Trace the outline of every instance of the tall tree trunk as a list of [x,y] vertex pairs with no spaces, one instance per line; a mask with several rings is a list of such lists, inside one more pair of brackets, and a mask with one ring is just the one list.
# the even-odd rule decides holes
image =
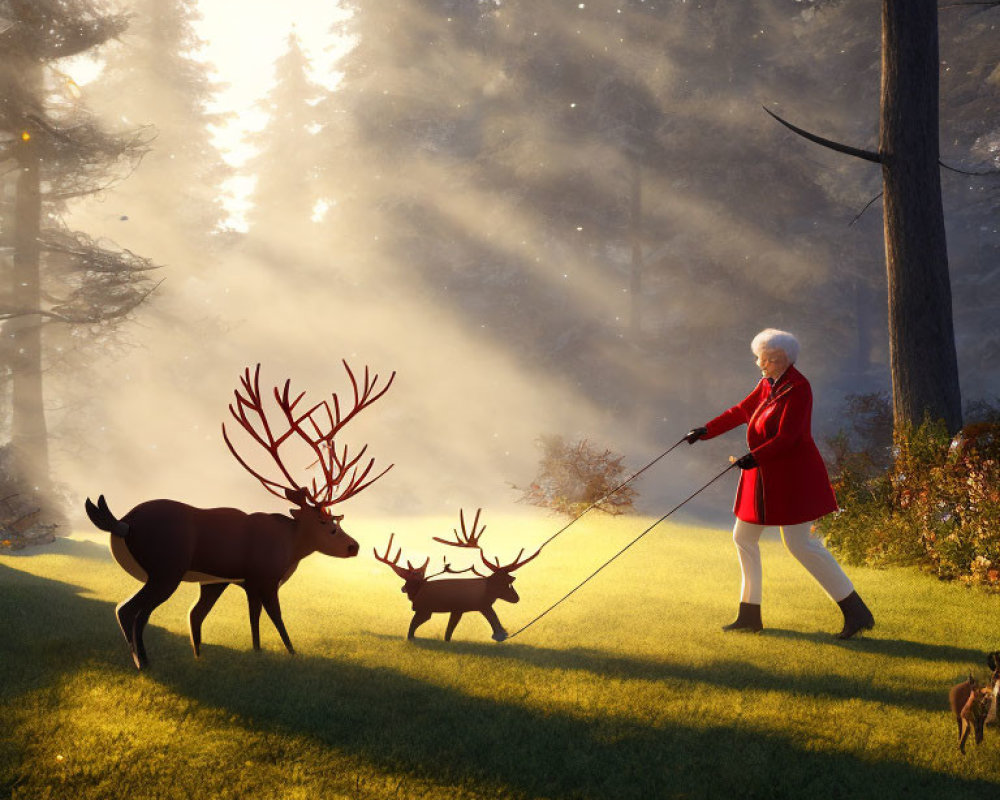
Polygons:
[[855,308],[856,346],[853,362],[853,368],[863,385],[868,380],[871,370],[872,325],[870,320],[871,314],[867,288],[867,285],[859,278],[854,280],[853,288]]
[[943,419],[952,434],[962,426],[960,391],[952,319],[951,294],[939,172],[939,69],[937,11],[936,0],[882,0],[882,76],[879,150],[883,168],[885,246],[889,293],[889,329],[895,427],[920,424],[926,414],[935,419]]
[[639,156],[633,155],[630,160],[631,174],[630,225],[631,255],[630,292],[630,318],[629,322],[630,334],[633,341],[638,341],[641,334],[642,321],[641,314],[642,309],[641,304],[643,262],[641,230],[642,215],[641,162]]
[[[45,492],[49,482],[48,436],[43,403],[42,378],[42,321],[40,316],[31,314],[10,320],[5,327],[12,371],[12,407],[11,440],[19,476]],[[41,302],[40,267],[40,247],[41,201],[39,139],[45,133],[26,119],[18,147],[19,174],[16,185],[12,299],[15,307],[21,309],[39,309]],[[41,70],[36,64],[26,69],[23,79],[34,89],[41,90]],[[33,91],[29,96],[38,97]]]

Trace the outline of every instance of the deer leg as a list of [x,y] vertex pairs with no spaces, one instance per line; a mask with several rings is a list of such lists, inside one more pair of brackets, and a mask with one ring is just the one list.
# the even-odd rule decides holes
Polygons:
[[131,636],[133,660],[137,668],[141,670],[148,662],[142,636],[146,624],[153,610],[161,604],[173,594],[180,582],[180,578],[154,581],[147,582],[126,604],[126,608],[134,602],[137,610],[132,620],[131,627]]
[[264,594],[262,601],[263,606],[277,631],[281,639],[289,653],[294,655],[295,653],[284,625],[281,614],[280,605],[277,593],[277,586],[274,586],[272,590],[268,593]]
[[206,583],[200,584],[200,591],[199,598],[189,611],[189,623],[190,637],[195,657],[200,657],[201,631],[203,621],[221,595],[229,584],[225,582],[219,583]]
[[964,718],[960,724],[960,732],[959,749],[964,755],[966,742],[972,727]]
[[260,651],[260,638],[259,625],[260,617],[263,605],[260,592],[257,588],[251,588],[244,583],[243,587],[247,594],[248,608],[253,650]]
[[406,639],[411,640],[415,638],[415,633],[418,627],[430,619],[432,615],[432,612],[422,611],[417,611],[412,618]]
[[138,602],[139,591],[138,591],[128,599],[120,603],[116,608],[116,617],[121,631],[130,649],[130,653],[134,653],[133,626],[135,618],[139,611]]
[[508,636],[507,632],[501,624],[497,615],[492,606],[488,606],[480,611],[492,627],[492,637],[495,641],[500,642],[505,640]]
[[463,616],[463,612],[457,611],[451,613],[449,619],[444,637],[445,641],[450,641],[453,633],[458,623]]
[[144,648],[141,657],[139,651],[142,646],[141,640],[137,645],[135,633],[137,620],[141,614],[148,595],[147,588],[148,582],[129,598],[121,603],[116,608],[116,617],[121,630],[137,668],[141,668],[140,661],[145,659]]

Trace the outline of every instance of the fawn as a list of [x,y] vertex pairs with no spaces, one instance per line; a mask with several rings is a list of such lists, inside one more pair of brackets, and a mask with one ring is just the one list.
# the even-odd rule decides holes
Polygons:
[[[406,568],[399,566],[400,550],[390,559],[393,538],[391,534],[384,556],[374,551],[377,560],[389,566],[405,581],[401,591],[410,599],[414,613],[406,638],[413,640],[418,627],[431,618],[434,613],[450,613],[444,639],[448,642],[464,613],[476,611],[484,616],[492,628],[492,638],[499,643],[509,637],[492,606],[499,599],[515,604],[521,599],[513,587],[514,577],[512,573],[539,555],[540,549],[530,556],[522,559],[524,550],[509,564],[501,565],[498,559],[492,562],[485,557],[478,543],[486,527],[476,530],[481,510],[478,509],[470,532],[466,530],[464,513],[460,511],[461,535],[456,529],[454,541],[431,537],[436,541],[452,546],[477,549],[484,566],[491,572],[487,575],[478,572],[474,566],[466,570],[455,571],[446,563],[442,572],[429,576],[425,575],[429,558],[419,568],[408,562]],[[439,579],[439,575],[460,573],[471,571],[476,577]]]

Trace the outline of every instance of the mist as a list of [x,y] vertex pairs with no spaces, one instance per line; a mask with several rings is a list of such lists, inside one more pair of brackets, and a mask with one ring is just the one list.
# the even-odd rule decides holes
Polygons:
[[[211,57],[246,47],[237,24],[208,26],[205,4],[133,2],[116,6],[132,15],[128,29],[90,54],[95,77],[79,84],[79,103],[111,130],[150,125],[155,134],[140,162],[101,189],[54,207],[69,228],[155,262],[156,291],[115,325],[44,326],[44,380],[52,475],[79,523],[84,497],[104,494],[119,515],[142,500],[164,496],[197,505],[284,510],[228,452],[220,429],[238,430],[228,410],[243,371],[260,363],[264,394],[286,381],[310,403],[352,393],[342,361],[395,381],[386,395],[348,424],[341,441],[366,452],[387,475],[337,510],[352,515],[455,515],[460,507],[508,514],[523,511],[516,489],[535,475],[541,434],[585,439],[623,454],[631,474],[693,428],[742,399],[759,380],[748,343],[765,326],[792,330],[804,346],[797,365],[813,384],[815,438],[837,431],[846,395],[889,391],[881,207],[864,208],[880,191],[880,172],[797,139],[763,112],[763,105],[810,129],[867,148],[877,135],[879,8],[864,2],[502,2],[344,3],[334,24],[318,3],[290,5],[253,105],[219,106],[227,66]],[[997,182],[956,176],[944,180],[963,396],[990,401],[1000,393],[1000,341],[988,311],[998,309]],[[1000,167],[1000,96],[993,16],[958,11],[942,19],[942,115],[949,160],[970,167]],[[639,511],[661,515],[746,450],[735,435],[683,451],[640,483]],[[698,501],[698,514],[728,513],[732,484],[724,482]],[[239,221],[225,206],[234,178],[256,183]],[[264,113],[263,128],[237,141],[220,134],[243,115]],[[326,48],[344,51],[332,64],[309,56]],[[305,457],[289,467],[309,474]],[[239,450],[257,458],[245,436]]]

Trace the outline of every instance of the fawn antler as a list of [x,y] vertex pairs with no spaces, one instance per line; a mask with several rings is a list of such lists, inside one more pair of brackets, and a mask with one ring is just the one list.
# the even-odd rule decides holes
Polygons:
[[[336,392],[332,396],[333,408],[324,400],[303,412],[295,411],[305,394],[301,393],[293,400],[290,395],[290,380],[286,380],[283,389],[273,388],[274,399],[288,427],[276,436],[267,417],[260,388],[260,363],[256,367],[252,378],[248,367],[241,379],[243,393],[235,391],[236,405],[229,404],[230,413],[243,428],[271,457],[281,472],[284,482],[269,479],[250,466],[235,449],[223,424],[223,437],[230,451],[241,465],[262,483],[269,492],[298,504],[324,508],[343,501],[363,490],[388,472],[392,464],[373,478],[368,478],[374,466],[374,458],[370,458],[366,467],[360,468],[359,463],[367,450],[367,444],[352,458],[346,445],[339,453],[333,439],[351,418],[384,395],[391,385],[396,373],[392,373],[386,385],[376,393],[377,374],[372,378],[366,365],[363,388],[359,389],[358,382],[348,363],[343,361],[353,388],[354,402],[350,410],[343,415]],[[278,450],[294,433],[314,454],[322,472],[322,482],[312,479],[310,488],[300,486],[292,476],[282,460]]]
[[460,575],[469,572],[479,577],[483,578],[487,576],[479,572],[474,565],[461,570],[453,569],[450,563],[448,563],[445,557],[443,560],[443,566],[442,571],[426,576],[427,581],[442,575]]
[[387,546],[386,551],[384,556],[380,556],[376,548],[373,548],[374,557],[379,561],[390,566],[399,577],[407,581],[414,579],[423,579],[425,570],[429,563],[430,559],[429,556],[421,567],[416,567],[407,560],[407,568],[400,567],[398,563],[401,556],[401,548],[398,548],[395,555],[390,560],[390,554],[394,537],[391,533]]
[[[477,549],[485,566],[493,572],[501,571],[510,573],[531,561],[541,552],[542,546],[530,556],[522,560],[524,549],[522,549],[514,561],[506,565],[501,565],[498,559],[492,562],[487,559],[479,542],[486,528],[485,524],[477,532],[477,526],[482,508],[477,509],[470,531],[466,527],[464,516],[464,511],[460,509],[460,522],[461,532],[453,528],[454,539],[449,540],[438,537],[431,537],[436,541],[449,546]],[[445,572],[451,571],[449,566],[446,562]]]
[[454,536],[454,540],[448,540],[438,537],[432,537],[433,540],[450,546],[468,548],[481,549],[479,541],[486,529],[485,524],[480,530],[476,530],[482,508],[478,508],[476,512],[472,525],[471,532],[467,531],[464,516],[464,510],[460,509],[460,518],[461,534],[457,529],[453,529]]

